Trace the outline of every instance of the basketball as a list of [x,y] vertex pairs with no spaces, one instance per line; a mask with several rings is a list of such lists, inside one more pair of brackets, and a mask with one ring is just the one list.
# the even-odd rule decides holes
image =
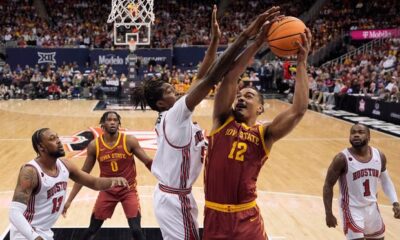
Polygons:
[[305,32],[306,27],[304,23],[300,19],[293,17],[284,17],[282,21],[278,21],[272,24],[267,35],[267,41],[272,52],[276,55],[280,57],[295,55],[298,51],[298,47],[295,45],[296,41],[302,41],[300,34]]

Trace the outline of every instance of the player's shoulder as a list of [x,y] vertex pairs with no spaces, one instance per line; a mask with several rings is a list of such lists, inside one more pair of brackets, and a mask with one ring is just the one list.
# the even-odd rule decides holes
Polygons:
[[36,167],[30,162],[27,163],[21,166],[19,175],[24,174],[37,175],[38,171]]
[[334,157],[333,161],[337,164],[346,164],[347,158],[344,152],[345,151],[340,151],[342,152],[338,152]]

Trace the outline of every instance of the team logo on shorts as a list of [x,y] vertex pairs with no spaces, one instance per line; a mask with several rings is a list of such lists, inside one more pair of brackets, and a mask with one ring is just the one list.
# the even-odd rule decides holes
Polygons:
[[[90,127],[89,129],[81,131],[76,133],[72,136],[61,136],[60,139],[64,145],[64,150],[65,148],[68,157],[77,157],[86,156],[86,149],[90,142],[94,139],[102,134],[102,129],[99,127]],[[133,131],[126,129],[121,128],[119,132],[135,136],[138,140],[142,148],[146,150],[157,150],[156,137],[156,133],[153,131]]]

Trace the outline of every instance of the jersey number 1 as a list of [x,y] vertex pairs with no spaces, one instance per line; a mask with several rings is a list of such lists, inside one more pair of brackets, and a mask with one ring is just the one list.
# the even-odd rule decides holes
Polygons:
[[368,179],[363,182],[364,190],[364,196],[367,197],[365,196],[370,196],[371,194],[370,190],[369,179]]

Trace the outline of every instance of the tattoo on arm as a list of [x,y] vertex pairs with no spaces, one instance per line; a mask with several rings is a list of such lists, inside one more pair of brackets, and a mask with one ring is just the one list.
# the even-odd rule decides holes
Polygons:
[[32,167],[26,166],[21,169],[21,170],[18,177],[18,181],[17,184],[12,201],[19,202],[25,204],[27,204],[32,193],[34,189],[38,186],[38,182],[37,173],[35,169]]

